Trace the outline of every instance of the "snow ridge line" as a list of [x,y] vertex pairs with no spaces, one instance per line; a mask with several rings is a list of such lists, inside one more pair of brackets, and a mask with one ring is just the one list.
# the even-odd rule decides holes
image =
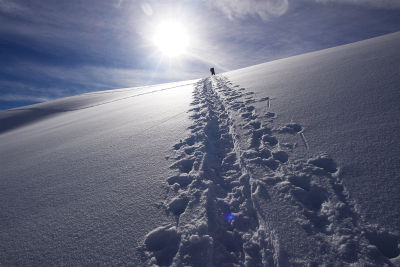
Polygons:
[[[147,92],[140,93],[133,95],[128,96],[115,99],[114,100],[106,101],[90,105],[77,108],[62,109],[46,108],[29,107],[15,108],[11,109],[2,111],[3,112],[24,111],[39,111],[48,112],[59,113],[75,111],[87,109],[103,105],[112,103],[117,102],[131,98],[142,96],[144,95],[156,93],[168,90],[175,89],[179,87],[182,87],[193,84],[195,83],[187,83],[189,84],[184,84],[171,87],[164,88],[151,91]],[[91,93],[86,93],[81,95],[84,95],[104,94],[111,93],[116,93],[115,91],[111,90],[109,90],[113,92]]]
[[[334,161],[323,153],[306,161],[288,159],[298,144],[279,142],[279,135],[297,136],[304,131],[302,126],[292,122],[280,127],[272,127],[275,114],[268,111],[260,115],[253,104],[265,101],[269,102],[269,98],[255,99],[254,95],[223,77],[214,77],[201,80],[196,84],[191,118],[195,123],[190,127],[191,136],[173,146],[177,155],[171,167],[178,170],[179,174],[167,179],[170,186],[164,207],[176,217],[176,225],[167,225],[156,228],[145,237],[147,264],[179,266],[285,266],[311,264],[391,264],[386,257],[395,256],[398,237],[379,231],[363,222],[355,210],[354,205],[339,178],[339,171]],[[379,243],[382,238],[391,244],[390,249]],[[294,242],[290,238],[290,234],[301,239]]]

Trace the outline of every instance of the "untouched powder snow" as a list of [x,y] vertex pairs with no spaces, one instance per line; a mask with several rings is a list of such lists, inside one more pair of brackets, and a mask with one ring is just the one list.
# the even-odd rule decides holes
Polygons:
[[1,154],[0,205],[0,265],[81,265],[192,266],[317,266],[321,265],[348,266],[400,266],[400,240],[400,141],[398,132],[400,128],[400,32],[364,41],[267,63],[198,80],[139,88],[130,88],[92,93],[7,111],[0,112],[0,150]]
[[[186,115],[191,99],[191,85],[186,82],[145,88],[116,90],[86,94],[0,113],[3,118],[0,124],[4,129],[11,128],[0,135],[1,162],[0,167],[0,266],[16,265],[41,266],[66,265],[126,265],[140,262],[140,255],[137,250],[146,233],[160,224],[173,221],[158,207],[165,194],[161,186],[172,172],[165,157],[178,136],[184,135],[190,122]],[[21,120],[28,124],[22,127]]]

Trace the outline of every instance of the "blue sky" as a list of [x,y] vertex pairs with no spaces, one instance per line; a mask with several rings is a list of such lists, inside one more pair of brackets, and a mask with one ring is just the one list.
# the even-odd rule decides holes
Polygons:
[[[107,89],[136,86],[205,77],[209,74],[209,67],[214,66],[217,72],[231,70],[286,57],[357,41],[393,32],[400,31],[400,1],[396,0],[193,0],[170,1],[100,0],[40,1],[0,0],[0,110],[82,93]],[[158,53],[152,39],[158,24],[171,18],[182,23],[188,33],[190,41],[186,53],[176,58],[168,58]]]

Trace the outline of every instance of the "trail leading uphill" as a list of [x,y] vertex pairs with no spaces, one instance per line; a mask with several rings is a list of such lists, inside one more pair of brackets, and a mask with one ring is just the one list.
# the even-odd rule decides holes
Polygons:
[[[174,145],[175,155],[171,168],[177,170],[177,175],[168,178],[168,196],[164,203],[165,209],[176,217],[176,224],[157,227],[146,236],[144,252],[150,264],[181,266],[303,266],[307,264],[392,264],[389,259],[398,256],[397,237],[384,230],[368,224],[356,210],[354,201],[350,197],[340,178],[340,168],[332,158],[322,152],[301,160],[290,157],[299,145],[309,149],[302,125],[292,122],[277,126],[273,123],[277,115],[271,110],[270,97],[257,98],[255,94],[230,82],[226,77],[218,76],[199,81],[195,86],[193,106],[190,111],[193,123],[190,136]],[[279,139],[287,134],[293,136],[294,143],[283,142]],[[265,109],[260,110],[255,107],[254,103],[262,103]]]

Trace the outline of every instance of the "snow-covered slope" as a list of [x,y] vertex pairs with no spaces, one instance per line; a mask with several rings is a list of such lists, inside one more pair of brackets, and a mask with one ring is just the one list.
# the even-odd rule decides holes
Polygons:
[[0,205],[0,265],[134,265],[215,266],[296,266],[329,264],[344,265],[399,265],[400,213],[400,139],[398,134],[400,109],[400,32],[361,42],[271,62],[199,80],[138,88],[130,88],[92,93],[7,111],[0,112],[0,150],[1,154]]
[[4,132],[0,136],[1,165],[0,194],[0,265],[31,265],[42,266],[65,265],[115,265],[141,262],[137,249],[147,232],[165,222],[172,222],[157,205],[163,200],[164,191],[161,187],[168,176],[174,174],[165,158],[178,136],[184,136],[190,121],[186,114],[190,107],[192,86],[186,82],[143,88],[124,89],[82,95],[0,113],[3,119],[0,123]]

